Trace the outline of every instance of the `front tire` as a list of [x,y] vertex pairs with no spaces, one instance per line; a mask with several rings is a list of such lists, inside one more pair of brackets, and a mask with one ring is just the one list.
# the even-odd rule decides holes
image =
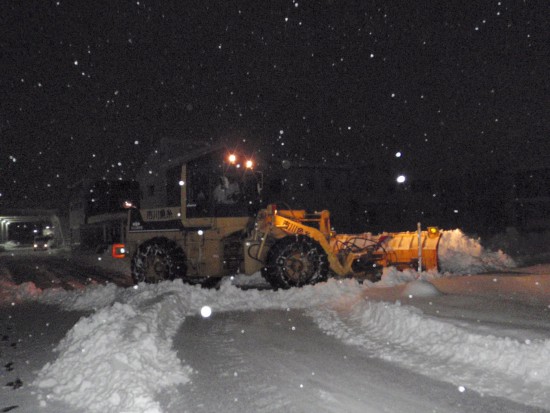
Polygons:
[[132,278],[136,284],[140,282],[153,283],[157,283],[166,280],[172,280],[176,278],[185,278],[187,271],[186,258],[182,249],[174,241],[161,237],[155,237],[141,244],[133,257],[131,265]]
[[327,280],[329,267],[326,254],[318,242],[304,235],[297,235],[283,238],[277,241],[270,249],[267,254],[266,265],[262,270],[262,274],[267,281],[271,284],[274,289],[280,288],[287,289],[293,287],[301,287],[308,284],[313,284]]

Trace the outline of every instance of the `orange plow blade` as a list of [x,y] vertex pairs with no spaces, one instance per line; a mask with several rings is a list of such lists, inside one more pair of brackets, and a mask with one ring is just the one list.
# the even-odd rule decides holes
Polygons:
[[438,270],[438,249],[441,233],[436,229],[431,228],[427,231],[413,232],[385,233],[377,235],[367,234],[337,234],[330,241],[331,252],[335,255],[328,255],[332,270],[339,275],[353,275],[358,276],[379,271],[381,267],[393,266],[401,270],[407,269]]
[[395,266],[399,268],[408,267],[418,269],[420,266],[422,270],[438,270],[438,247],[441,236],[440,232],[421,231],[420,236],[418,232],[405,232],[388,234],[388,241],[381,244],[385,251],[386,259],[386,266]]

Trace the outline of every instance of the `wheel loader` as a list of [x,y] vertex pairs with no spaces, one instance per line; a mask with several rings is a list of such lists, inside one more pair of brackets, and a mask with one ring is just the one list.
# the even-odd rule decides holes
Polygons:
[[152,283],[180,278],[186,282],[208,286],[215,286],[222,277],[239,273],[249,275],[260,272],[274,289],[297,287],[325,281],[331,276],[352,277],[374,281],[378,280],[384,267],[393,266],[399,269],[410,268],[427,270],[437,269],[440,232],[435,227],[409,232],[370,234],[338,234],[331,227],[329,211],[310,212],[303,210],[283,209],[274,204],[263,205],[263,173],[259,171],[251,157],[242,156],[222,146],[196,150],[174,160],[178,174],[166,173],[173,180],[165,186],[176,188],[179,204],[137,209],[129,204],[127,229],[124,244],[113,244],[113,257],[130,259],[133,281]]

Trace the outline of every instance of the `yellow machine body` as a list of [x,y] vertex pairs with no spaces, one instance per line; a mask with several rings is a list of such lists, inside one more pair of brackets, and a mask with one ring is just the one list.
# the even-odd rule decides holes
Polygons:
[[271,238],[278,239],[291,235],[303,235],[316,241],[322,248],[326,254],[331,272],[339,276],[348,276],[372,278],[372,274],[384,267],[393,266],[401,270],[408,268],[427,270],[438,270],[438,246],[441,235],[440,231],[433,227],[422,231],[384,233],[376,235],[370,233],[356,234],[338,234],[331,230],[329,210],[309,214],[303,210],[279,210],[274,206],[270,206],[258,215],[256,229],[261,235],[255,239],[263,239],[263,246],[261,242],[256,249],[258,262],[263,261],[266,247],[265,242]]
[[117,258],[131,257],[132,276],[135,282],[158,282],[169,279],[180,278],[188,282],[210,285],[222,277],[238,273],[250,275],[259,271],[274,288],[287,288],[322,282],[330,275],[347,276],[377,280],[383,267],[394,266],[400,269],[410,268],[426,270],[437,269],[440,232],[433,228],[424,231],[374,234],[338,234],[331,229],[330,214],[327,210],[311,213],[304,210],[278,209],[274,204],[260,210],[264,173],[253,169],[252,159],[241,156],[242,164],[234,153],[225,157],[225,147],[200,149],[188,153],[178,161],[166,182],[168,206],[151,207],[138,209],[129,204],[128,220],[124,243],[113,248],[113,256]]

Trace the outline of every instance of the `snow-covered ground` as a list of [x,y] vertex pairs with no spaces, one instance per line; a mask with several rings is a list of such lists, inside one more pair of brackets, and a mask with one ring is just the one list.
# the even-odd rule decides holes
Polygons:
[[[0,409],[22,412],[96,412],[265,411],[330,412],[521,411],[544,411],[550,404],[550,265],[542,264],[519,268],[509,254],[485,250],[478,241],[456,231],[447,231],[440,247],[441,273],[386,270],[381,282],[375,284],[333,279],[318,285],[282,291],[237,287],[263,284],[260,276],[227,278],[218,290],[207,290],[178,281],[124,288],[113,284],[92,283],[69,291],[61,288],[40,288],[33,282],[17,283],[0,262],[0,377],[6,384],[0,391]],[[112,263],[107,256],[79,256],[82,261],[92,260],[105,267]],[[22,253],[10,248],[2,255]]]

